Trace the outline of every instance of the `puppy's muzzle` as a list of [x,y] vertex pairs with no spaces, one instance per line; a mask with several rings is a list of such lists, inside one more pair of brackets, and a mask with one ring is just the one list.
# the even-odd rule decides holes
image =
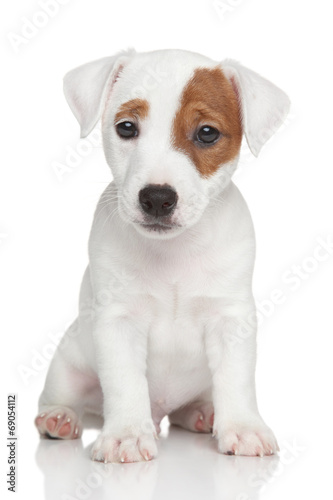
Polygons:
[[139,191],[139,202],[142,209],[145,213],[154,218],[158,218],[170,215],[175,208],[177,203],[178,197],[176,192],[170,187],[166,185],[162,186],[153,184],[151,184]]

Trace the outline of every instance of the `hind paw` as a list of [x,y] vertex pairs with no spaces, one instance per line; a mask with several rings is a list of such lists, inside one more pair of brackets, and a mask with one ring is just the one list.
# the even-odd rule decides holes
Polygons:
[[35,420],[35,424],[40,434],[45,437],[63,439],[75,439],[81,437],[82,431],[82,425],[76,413],[71,409],[67,407],[55,406],[48,407],[44,407],[36,418]]
[[207,433],[211,432],[213,427],[214,421],[214,409],[212,403],[208,402],[194,402],[176,411],[169,415],[169,419],[171,423],[182,427],[189,430],[196,432],[202,432]]

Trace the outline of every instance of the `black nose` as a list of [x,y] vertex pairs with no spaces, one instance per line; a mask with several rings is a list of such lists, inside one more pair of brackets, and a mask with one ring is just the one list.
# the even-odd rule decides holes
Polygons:
[[151,184],[139,191],[139,201],[143,211],[152,216],[157,217],[165,216],[170,214],[175,207],[177,202],[177,194],[172,188],[165,185],[163,186]]

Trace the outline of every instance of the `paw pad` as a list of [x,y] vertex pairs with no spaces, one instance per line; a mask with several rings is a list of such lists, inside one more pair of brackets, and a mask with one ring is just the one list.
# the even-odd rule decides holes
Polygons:
[[50,407],[45,409],[35,418],[35,424],[40,434],[43,436],[51,438],[68,439],[75,439],[80,437],[82,432],[82,427],[78,417],[72,409],[65,407]]

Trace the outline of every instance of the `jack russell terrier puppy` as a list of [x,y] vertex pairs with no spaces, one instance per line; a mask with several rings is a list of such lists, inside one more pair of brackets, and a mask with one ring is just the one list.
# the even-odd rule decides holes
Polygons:
[[104,416],[104,426],[92,449],[92,459],[104,462],[132,462],[151,459],[157,455],[156,440],[161,419],[167,414],[171,423],[196,432],[214,432],[220,453],[255,456],[272,455],[279,449],[275,437],[258,412],[255,389],[256,339],[255,305],[251,285],[255,253],[254,230],[247,205],[231,179],[237,165],[243,134],[254,156],[284,121],[289,109],[289,100],[283,91],[256,73],[231,60],[217,62],[198,54],[179,50],[169,50],[140,53],[131,50],[83,65],[69,72],[64,79],[65,96],[81,127],[81,137],[86,137],[101,118],[103,148],[114,179],[104,191],[96,209],[89,242],[89,264],[83,277],[78,317],[66,332],[53,358],[39,402],[39,413],[35,422],[41,436],[65,439],[80,438],[82,431],[82,417],[85,412],[94,412]]

